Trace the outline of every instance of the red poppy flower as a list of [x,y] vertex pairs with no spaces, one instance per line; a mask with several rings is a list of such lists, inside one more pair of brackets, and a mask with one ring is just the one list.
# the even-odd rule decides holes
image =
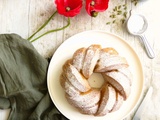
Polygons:
[[106,10],[108,7],[109,0],[86,0],[86,7],[85,7],[87,12],[90,16],[95,17],[96,16],[98,12],[102,12]]
[[55,0],[55,5],[56,3],[58,13],[67,17],[73,17],[78,14],[79,14],[82,7],[82,0]]

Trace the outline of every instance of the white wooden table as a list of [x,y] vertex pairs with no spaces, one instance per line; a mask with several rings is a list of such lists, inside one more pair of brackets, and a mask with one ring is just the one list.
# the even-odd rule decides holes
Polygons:
[[[104,12],[99,14],[96,18],[92,18],[86,13],[84,7],[81,13],[77,16],[71,19],[71,25],[67,29],[47,35],[32,43],[39,53],[46,58],[51,57],[57,48],[68,38],[80,32],[88,30],[102,30],[110,32],[120,36],[134,48],[140,59],[143,66],[145,82],[143,93],[143,96],[150,85],[154,88],[151,101],[147,105],[146,109],[143,110],[141,119],[146,120],[160,120],[160,78],[160,46],[159,48],[160,40],[160,17],[159,10],[160,12],[159,0],[143,0],[143,2],[139,2],[135,7],[134,3],[129,0],[110,0],[109,6],[108,10]],[[0,0],[0,34],[5,33],[16,33],[23,37],[23,38],[27,38],[43,24],[48,18],[56,9],[53,4],[53,0]],[[131,35],[127,32],[125,24],[121,24],[116,18],[116,23],[106,24],[107,22],[111,22],[114,20],[109,17],[111,14],[115,6],[124,5],[122,4],[127,4],[127,14],[131,9],[138,13],[143,14],[147,19],[149,24],[148,28],[146,32],[146,36],[149,42],[155,53],[156,57],[153,59],[149,59],[145,52],[144,48],[138,38]],[[40,33],[44,32],[48,30],[60,27],[66,24],[66,18],[60,15],[56,15],[56,16]],[[0,119],[2,120],[7,118],[7,115],[5,111],[0,110]],[[134,116],[134,111],[125,119],[129,120]]]

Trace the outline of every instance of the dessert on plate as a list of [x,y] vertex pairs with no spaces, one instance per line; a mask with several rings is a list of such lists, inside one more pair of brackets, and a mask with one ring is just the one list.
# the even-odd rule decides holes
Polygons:
[[[86,48],[84,47],[79,49],[75,51],[71,59],[68,59],[63,66],[62,71],[60,78],[60,83],[65,92],[65,96],[67,100],[71,105],[75,107],[83,114],[98,116],[103,116],[109,113],[116,111],[121,107],[123,103],[129,96],[131,91],[132,81],[132,75],[129,69],[129,66],[126,59],[118,54],[118,53],[115,49],[110,47],[106,48],[102,48],[101,45],[97,44],[93,44]],[[103,85],[99,88],[95,88],[91,86],[88,80],[92,74],[97,73],[98,73],[102,75],[104,80],[104,81]]]

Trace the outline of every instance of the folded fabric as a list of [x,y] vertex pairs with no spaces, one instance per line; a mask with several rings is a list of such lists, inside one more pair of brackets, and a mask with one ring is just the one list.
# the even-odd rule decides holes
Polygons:
[[49,96],[47,88],[47,80],[46,82],[47,75],[48,61],[39,54],[36,50],[31,43],[26,40],[15,34],[1,34],[0,37],[0,109],[6,109],[11,108],[11,111],[9,115],[8,120],[67,120],[56,108],[52,102]]

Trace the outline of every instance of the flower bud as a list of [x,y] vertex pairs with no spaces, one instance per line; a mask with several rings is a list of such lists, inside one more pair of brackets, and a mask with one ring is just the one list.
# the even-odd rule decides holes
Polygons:
[[93,11],[91,13],[92,18],[93,17],[97,17],[98,13],[99,12]]

